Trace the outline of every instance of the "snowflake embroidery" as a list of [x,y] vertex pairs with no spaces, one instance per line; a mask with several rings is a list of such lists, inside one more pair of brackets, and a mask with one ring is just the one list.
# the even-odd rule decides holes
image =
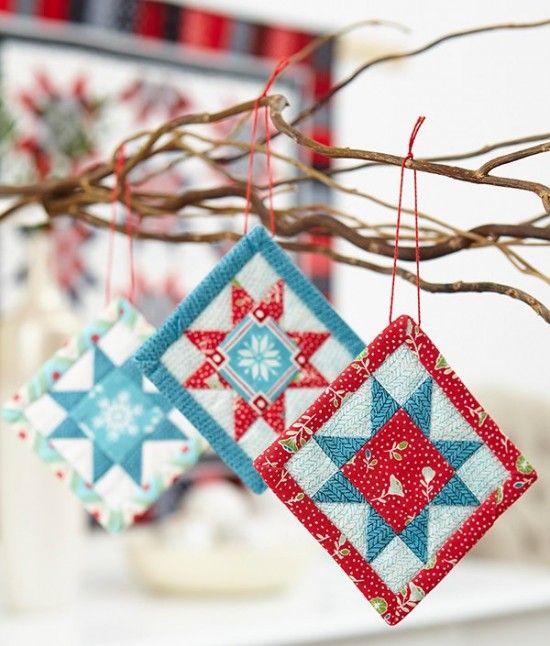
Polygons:
[[276,349],[273,340],[266,334],[261,336],[253,335],[250,342],[245,344],[244,348],[238,350],[239,358],[238,365],[251,375],[254,380],[259,379],[268,381],[272,373],[276,373],[281,364],[280,355],[280,351]]
[[99,400],[98,405],[100,412],[92,421],[93,425],[96,429],[101,428],[105,428],[107,432],[107,439],[111,442],[116,443],[123,435],[137,436],[140,431],[138,420],[143,413],[143,406],[139,404],[132,405],[128,391],[120,391],[113,400],[106,397]]

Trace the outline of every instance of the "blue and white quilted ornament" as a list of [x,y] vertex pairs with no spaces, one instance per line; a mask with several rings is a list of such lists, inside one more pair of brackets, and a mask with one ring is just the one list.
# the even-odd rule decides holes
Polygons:
[[136,367],[132,356],[154,330],[137,310],[125,300],[116,299],[98,319],[84,329],[44,364],[35,376],[20,389],[4,407],[2,413],[13,429],[79,498],[89,513],[110,532],[117,532],[128,526],[157,500],[160,494],[196,462],[200,453],[201,442],[192,426]]

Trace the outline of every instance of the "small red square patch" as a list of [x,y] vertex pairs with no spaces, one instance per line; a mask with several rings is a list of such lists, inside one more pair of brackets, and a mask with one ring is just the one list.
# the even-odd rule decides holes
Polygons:
[[[390,420],[372,439],[363,446],[353,459],[342,467],[342,472],[365,497],[368,502],[396,532],[400,532],[421,512],[452,477],[454,470],[404,411],[400,409]],[[364,465],[367,460],[371,465],[374,459],[376,468],[365,470]]]

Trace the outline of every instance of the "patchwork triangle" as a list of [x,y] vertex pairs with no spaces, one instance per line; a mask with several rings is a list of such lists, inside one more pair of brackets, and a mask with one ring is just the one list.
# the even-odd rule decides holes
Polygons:
[[96,346],[94,354],[94,381],[96,384],[107,375],[107,374],[116,369],[116,367],[113,363],[107,356],[100,348]]
[[98,446],[94,442],[93,447],[93,478],[94,482],[101,478],[114,464],[113,460],[107,456],[104,452],[100,450]]
[[[472,492],[481,503],[500,485],[510,477],[510,472],[504,465],[502,459],[506,459],[506,456],[498,457],[493,452],[485,443],[481,448],[477,451],[457,470],[457,474],[465,484]],[[516,468],[517,473],[521,473],[520,469]]]
[[432,378],[427,378],[403,405],[404,410],[407,412],[414,422],[428,438],[430,434],[431,412]]
[[186,437],[179,428],[178,428],[171,422],[167,419],[163,419],[155,428],[154,432],[144,438],[143,441],[153,440],[156,441],[181,440],[186,439]]
[[360,503],[365,503],[364,497],[348,479],[339,471],[330,478],[317,492],[313,497],[314,502],[322,503],[325,502],[337,502]]
[[319,503],[318,507],[354,546],[363,555],[366,548],[366,525],[370,507],[369,503],[359,504],[335,503]]
[[413,521],[409,523],[401,533],[400,538],[424,564],[428,558],[428,510],[426,507]]
[[211,416],[216,423],[222,428],[227,429],[227,432],[231,437],[234,433],[234,429],[233,414],[235,398],[235,394],[231,389],[223,389],[200,390],[193,390],[193,396],[200,407]]
[[131,451],[129,455],[126,456],[121,463],[121,465],[130,477],[139,485],[141,485],[142,473],[142,445],[140,444],[135,450]]
[[460,441],[439,440],[432,442],[435,446],[451,466],[455,469],[460,468],[465,461],[482,446],[482,442],[468,441]]
[[369,562],[375,559],[380,553],[391,541],[395,536],[395,532],[377,512],[371,507],[369,512],[366,531],[367,537],[366,543],[367,543],[366,557]]
[[286,283],[284,289],[285,307],[281,318],[281,322],[284,328],[299,331],[303,331],[326,332],[326,327],[307,306],[299,295]]
[[430,437],[431,441],[440,440],[451,440],[478,441],[481,439],[470,425],[453,405],[447,396],[437,384],[433,384],[432,391],[431,426]]
[[66,410],[69,411],[75,407],[88,393],[85,391],[51,391],[49,396],[53,399],[59,404]]
[[138,383],[142,382],[143,378],[141,371],[138,368],[136,363],[132,356],[118,369],[123,373],[129,378]]
[[396,413],[399,408],[397,403],[386,390],[375,378],[372,379],[371,394],[372,401],[371,408],[371,422],[373,435]]
[[459,476],[455,474],[452,479],[448,482],[432,501],[431,505],[450,505],[473,506],[479,506],[479,501],[478,500],[471,491],[464,483]]
[[464,522],[475,510],[476,506],[456,506],[438,505],[429,507],[428,540],[428,554],[433,555],[441,546]]
[[69,367],[55,384],[52,389],[51,395],[54,392],[62,392],[67,390],[72,391],[81,391],[85,393],[91,389],[94,385],[94,370],[93,353],[90,352],[85,354]]
[[142,447],[141,482],[148,492],[147,486],[158,480],[158,471],[156,466],[160,461],[164,461],[163,476],[170,479],[174,483],[180,476],[180,474],[174,473],[172,465],[180,458],[174,458],[174,454],[187,455],[194,450],[192,444],[180,439],[163,442],[145,442]]
[[57,453],[70,463],[73,467],[84,479],[86,483],[90,483],[93,479],[92,470],[93,466],[92,449],[91,442],[80,438],[57,438],[49,441]]
[[150,401],[151,406],[156,406],[160,408],[164,413],[168,413],[171,409],[171,405],[166,398],[158,392],[147,392],[147,399],[149,403]]
[[349,437],[323,436],[315,435],[314,438],[326,455],[339,467],[345,464],[350,458],[354,456],[361,447],[368,441],[369,437]]
[[78,439],[88,439],[88,437],[76,422],[69,417],[61,423],[49,437],[48,439],[67,439],[71,438]]
[[323,436],[354,437],[372,437],[371,418],[371,385],[370,381],[361,386],[358,390],[348,396],[345,403],[323,427],[322,432]]

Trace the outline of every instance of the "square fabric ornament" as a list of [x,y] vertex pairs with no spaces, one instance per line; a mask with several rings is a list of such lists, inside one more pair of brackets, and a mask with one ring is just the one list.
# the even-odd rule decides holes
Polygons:
[[120,531],[151,506],[165,489],[198,459],[200,444],[199,438],[192,426],[158,391],[154,385],[142,375],[133,362],[132,354],[154,330],[138,311],[125,300],[115,300],[101,316],[74,337],[47,362],[34,377],[16,393],[2,411],[4,418],[12,424],[13,429],[80,499],[88,512],[110,532]]
[[263,227],[257,227],[240,241],[182,303],[158,331],[136,354],[138,365],[157,387],[201,432],[220,456],[253,491],[260,492],[267,488],[251,462],[309,406],[364,345],[311,283],[301,273]]
[[535,471],[480,406],[424,332],[408,315],[397,318],[351,363],[295,423],[254,462],[265,481],[342,568],[389,625],[398,623],[452,568],[485,533],[500,514],[536,480]]

